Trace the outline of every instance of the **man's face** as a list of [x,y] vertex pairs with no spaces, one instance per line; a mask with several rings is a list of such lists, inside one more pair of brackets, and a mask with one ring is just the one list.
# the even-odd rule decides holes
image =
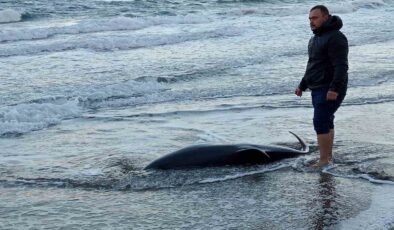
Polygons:
[[311,30],[313,31],[319,28],[328,20],[329,16],[322,13],[320,9],[317,9],[310,11],[309,16]]

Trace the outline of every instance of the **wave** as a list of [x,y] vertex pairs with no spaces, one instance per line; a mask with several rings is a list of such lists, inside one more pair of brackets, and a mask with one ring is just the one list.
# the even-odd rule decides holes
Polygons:
[[339,3],[341,4],[327,4],[327,6],[330,10],[331,12],[336,13],[350,13],[355,12],[361,9],[375,9],[380,7],[387,6],[390,2],[391,1],[383,0],[356,0],[348,2],[346,1]]
[[353,79],[349,82],[349,86],[352,87],[368,87],[386,84],[390,84],[394,79],[394,70],[387,70],[389,71],[384,71],[377,73],[371,73],[363,71],[364,72],[356,72],[350,73],[354,76],[357,76],[357,78]]
[[[317,160],[317,159],[312,156],[303,156],[298,158],[293,162],[291,166],[293,170],[297,171],[302,172],[314,173],[319,172],[331,175],[335,177],[345,178],[352,179],[361,179],[369,181],[370,183],[379,184],[394,185],[394,176],[386,174],[383,170],[379,171],[378,170],[372,171],[363,171],[359,163],[361,162],[361,164],[366,161],[370,161],[375,158],[365,159],[360,161],[348,162],[344,164],[336,161],[320,169],[313,169],[308,166]],[[388,166],[389,169],[392,166]]]
[[[288,87],[288,82],[273,85],[268,88],[263,87],[259,84],[243,85],[221,88],[191,89],[176,90],[176,84],[159,82],[153,77],[144,80],[140,78],[108,85],[93,85],[81,88],[75,88],[71,95],[69,91],[61,92],[56,96],[43,97],[8,105],[0,108],[0,136],[8,136],[19,135],[33,131],[40,130],[61,123],[62,120],[80,117],[87,119],[98,119],[119,120],[131,118],[171,117],[175,115],[196,115],[223,112],[234,112],[258,109],[270,110],[300,108],[308,108],[312,106],[309,99],[296,100],[290,93],[292,88]],[[363,91],[362,87],[358,89],[353,87],[348,98],[344,101],[343,106],[349,106],[375,104],[390,103],[394,102],[394,96],[390,90],[385,91],[377,89],[381,94],[366,95],[362,97],[351,97],[353,92]],[[149,109],[137,109],[126,116],[101,117],[92,115],[84,116],[84,112],[91,110],[136,106],[149,105]],[[193,106],[187,106],[182,109],[177,108],[171,109],[161,107],[160,103],[186,102],[191,100]],[[203,109],[199,106],[204,104]]]
[[[220,0],[219,3],[267,3],[263,5],[259,4],[248,5],[244,7],[236,7],[238,8],[219,14],[236,15],[238,16],[247,15],[288,16],[293,15],[308,14],[310,9],[313,5],[301,6],[296,6],[293,4],[288,4],[284,1],[277,1],[255,0]],[[343,14],[352,13],[357,11],[361,9],[374,9],[386,6],[393,2],[390,0],[357,0],[353,1],[345,1],[338,3],[329,3],[325,4],[329,9],[331,13],[336,14]]]
[[[131,118],[139,117],[137,118],[164,117],[169,117],[177,115],[198,115],[222,112],[239,112],[257,109],[271,110],[282,109],[311,108],[312,106],[309,101],[297,101],[287,98],[272,102],[272,101],[268,104],[264,104],[259,101],[254,102],[251,98],[250,103],[217,105],[213,108],[199,109],[190,109],[161,112],[151,113],[147,112],[141,113],[137,113],[125,116],[117,116],[112,118],[118,119]],[[394,102],[394,97],[388,97],[386,98],[372,98],[354,99],[350,99],[344,102],[342,106],[367,105],[380,104]],[[211,100],[227,98],[246,97],[278,96],[283,94],[278,93],[277,95],[271,94],[268,95],[263,93],[261,94],[246,95],[220,96],[200,96],[199,99]],[[178,95],[176,94],[163,95],[162,99],[167,98],[167,100],[163,100],[159,102],[165,102],[175,100],[190,100],[194,99],[191,94],[185,92]],[[90,119],[99,119],[104,117],[89,116]],[[128,106],[125,101],[121,106]],[[110,119],[109,117],[104,119]]]
[[22,104],[15,106],[7,107],[3,109],[0,109],[0,136],[14,136],[33,131],[40,130],[49,126],[59,124],[63,120],[73,118],[79,116],[82,112],[76,101],[65,101],[64,103],[60,103],[56,104],[52,103],[34,104]]
[[243,3],[251,3],[268,4],[282,4],[287,2],[289,1],[283,0],[216,0],[216,2],[220,4]]
[[247,110],[262,108],[262,107],[266,108],[268,108],[260,105],[255,105],[257,106],[233,106],[229,108],[225,108],[221,109],[220,108],[201,110],[202,109],[194,110],[179,110],[167,112],[149,113],[139,113],[130,115],[122,116],[109,117],[95,116],[89,116],[85,118],[92,119],[100,119],[109,120],[114,119],[119,120],[117,119],[134,118],[142,118],[147,117],[145,118],[160,117],[168,117],[182,115],[200,115],[209,113],[220,112],[239,112]]
[[[388,4],[394,2],[391,0],[353,0],[349,2],[343,1],[341,2],[346,3],[350,3],[359,6],[366,7],[371,6],[369,7],[374,7]],[[282,0],[236,0],[217,0],[218,3],[259,3],[274,4],[283,3],[281,4],[287,3],[290,1]]]
[[389,5],[387,4],[391,4],[394,2],[391,0],[356,0],[351,2],[354,6],[362,8],[374,8]]
[[82,115],[86,109],[109,106],[118,105],[117,103],[112,103],[112,101],[121,100],[127,100],[130,105],[133,104],[146,103],[160,101],[160,94],[165,88],[160,84],[155,82],[151,83],[147,82],[144,83],[132,81],[110,85],[98,88],[94,87],[85,90],[85,94],[67,97],[52,97],[37,99],[21,104],[11,105],[0,108],[0,136],[7,137],[12,136],[16,136],[46,128],[50,126],[59,124],[64,120],[83,116]]
[[49,14],[39,13],[34,13],[24,12],[23,14],[22,12],[21,18],[23,22],[28,21],[29,21],[42,18],[50,16]]
[[[63,98],[59,97],[36,99],[23,104],[13,105],[0,109],[0,136],[6,137],[9,136],[21,135],[29,132],[44,129],[50,126],[59,124],[66,119],[81,117],[85,119],[112,120],[122,120],[132,118],[172,117],[181,115],[185,116],[194,114],[198,115],[210,113],[227,112],[237,112],[258,109],[270,110],[296,108],[311,108],[310,102],[306,100],[302,101],[294,100],[285,96],[270,103],[261,103],[260,97],[277,97],[283,94],[274,95],[263,93],[260,95],[243,95],[239,93],[232,92],[232,96],[226,94],[226,92],[212,92],[210,89],[205,92],[184,91],[176,92],[172,91],[164,83],[150,82],[141,82],[131,81],[126,83],[107,86],[105,87],[87,89],[85,94]],[[194,108],[181,110],[160,111],[156,112],[142,111],[137,110],[132,114],[107,117],[97,116],[92,115],[84,116],[83,113],[91,109],[112,108],[117,108],[144,105],[148,104],[169,103],[173,101],[185,101],[188,100],[194,100],[198,104],[198,100],[204,100],[201,102],[209,100],[218,100],[218,103],[213,103],[211,107],[207,107],[203,110]],[[389,97],[384,99],[380,98],[348,99],[343,106],[377,104],[393,102],[394,98]],[[250,97],[257,97],[257,100],[248,100],[248,103],[243,102],[232,104],[220,104],[221,99],[240,97]],[[249,91],[244,89],[238,89],[241,91]]]
[[249,65],[253,65],[260,62],[264,58],[260,57],[253,61],[247,60],[251,63],[246,64],[244,60],[238,60],[224,63],[218,62],[211,66],[202,68],[194,69],[187,70],[179,73],[175,73],[168,76],[143,76],[136,79],[138,81],[149,81],[154,80],[158,82],[166,83],[173,84],[171,83],[186,82],[193,81],[199,79],[213,76],[222,76],[228,73],[228,71],[244,67]]
[[169,45],[191,41],[216,38],[221,38],[237,36],[243,33],[244,29],[230,27],[209,31],[190,33],[183,33],[167,35],[152,35],[105,37],[97,38],[74,39],[76,40],[47,43],[47,42],[39,44],[19,44],[15,45],[10,48],[3,48],[0,52],[0,57],[4,57],[26,55],[32,55],[47,52],[59,52],[80,49],[87,49],[100,52],[101,51],[126,50],[132,49],[152,47],[165,45]]
[[332,170],[339,166],[336,165],[332,165],[332,166],[324,168],[321,172],[326,173],[336,177],[340,177],[352,179],[364,179],[372,183],[394,185],[394,177],[385,175],[386,174],[379,174],[378,172],[372,173],[362,173],[362,172],[354,174],[350,174],[348,173],[344,174],[333,171]]
[[347,106],[362,105],[370,105],[387,103],[394,102],[394,98],[393,95],[390,95],[386,96],[380,96],[369,98],[360,98],[348,99],[343,102],[343,106]]
[[[26,40],[45,39],[57,35],[82,34],[109,31],[138,30],[153,26],[168,24],[194,24],[207,23],[211,21],[207,17],[196,15],[186,15],[184,16],[160,16],[143,18],[141,17],[137,17],[133,18],[123,17],[101,20],[89,20],[77,22],[78,23],[72,25],[38,28],[9,29],[0,31],[0,42]],[[21,14],[19,14],[19,20],[21,20]],[[1,11],[0,13],[0,23],[1,21]]]
[[[19,12],[12,9],[5,9],[0,11],[0,23],[5,23],[18,22],[22,20],[22,13]],[[0,33],[2,33],[1,31]],[[1,38],[0,40],[1,42]]]

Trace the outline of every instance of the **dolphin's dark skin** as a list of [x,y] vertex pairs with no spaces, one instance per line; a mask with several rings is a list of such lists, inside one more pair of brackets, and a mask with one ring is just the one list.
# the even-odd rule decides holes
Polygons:
[[184,148],[164,156],[150,163],[145,169],[177,169],[218,166],[233,165],[240,165],[263,164],[287,158],[295,157],[299,155],[309,153],[309,147],[302,138],[291,132],[296,138],[297,138],[302,146],[302,150],[298,150],[283,146],[269,145],[236,144],[232,145],[197,145]]

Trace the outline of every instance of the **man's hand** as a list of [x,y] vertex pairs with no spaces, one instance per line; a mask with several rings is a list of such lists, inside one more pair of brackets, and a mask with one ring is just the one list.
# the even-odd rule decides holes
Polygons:
[[297,96],[301,97],[303,92],[302,91],[300,88],[296,88],[295,93]]
[[326,99],[329,101],[335,101],[337,99],[338,93],[334,91],[329,91],[328,90]]

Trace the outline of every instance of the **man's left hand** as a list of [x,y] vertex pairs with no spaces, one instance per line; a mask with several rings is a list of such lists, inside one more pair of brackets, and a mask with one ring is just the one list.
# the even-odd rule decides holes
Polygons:
[[329,91],[328,90],[326,99],[330,101],[333,101],[337,99],[338,95],[338,93],[334,91]]

